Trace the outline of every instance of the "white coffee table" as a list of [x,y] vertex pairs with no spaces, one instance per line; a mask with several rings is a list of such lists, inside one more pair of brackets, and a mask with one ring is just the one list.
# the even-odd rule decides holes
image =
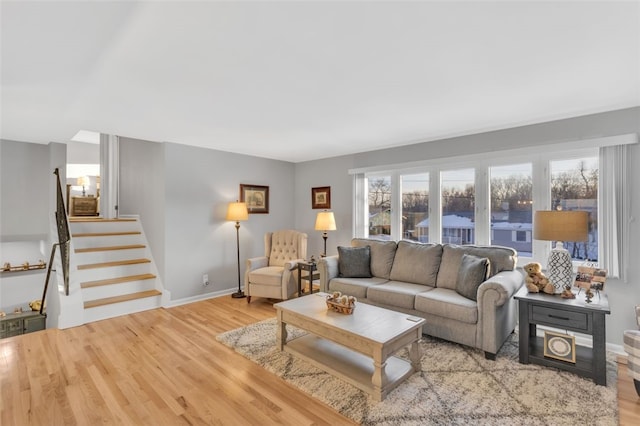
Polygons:
[[[424,319],[358,302],[353,314],[347,315],[328,310],[326,304],[326,293],[316,293],[303,297],[289,300],[275,304],[278,319],[277,338],[280,349],[291,353],[371,394],[375,400],[380,401],[393,389],[413,373],[420,370],[420,351],[418,343],[421,337]],[[287,342],[287,324],[306,330],[308,334]],[[409,345],[410,362],[391,355]]]

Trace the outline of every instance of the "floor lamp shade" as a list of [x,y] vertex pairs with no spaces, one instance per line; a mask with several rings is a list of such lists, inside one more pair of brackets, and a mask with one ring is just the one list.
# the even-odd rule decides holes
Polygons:
[[553,283],[556,293],[561,293],[565,286],[571,286],[573,282],[573,267],[571,255],[563,246],[563,242],[575,242],[588,241],[588,212],[584,211],[536,211],[534,217],[534,239],[548,241],[556,241],[556,247],[551,250],[547,264],[547,273],[549,280]]
[[248,221],[248,212],[246,203],[237,201],[229,203],[227,211],[226,220],[231,221],[235,221],[237,249],[237,269],[238,291],[232,294],[232,298],[241,298],[245,297],[245,293],[241,290],[240,267],[239,235],[240,221]]
[[322,211],[317,214],[315,225],[315,230],[319,231],[323,231],[324,248],[323,255],[326,256],[326,243],[328,235],[326,231],[332,231],[336,230],[336,226],[335,219],[333,212],[327,211]]

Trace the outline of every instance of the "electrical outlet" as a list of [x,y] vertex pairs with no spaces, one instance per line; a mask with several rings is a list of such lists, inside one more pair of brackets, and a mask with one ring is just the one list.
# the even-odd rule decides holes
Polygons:
[[203,274],[202,278],[202,282],[204,286],[208,286],[209,285],[209,281],[208,274]]

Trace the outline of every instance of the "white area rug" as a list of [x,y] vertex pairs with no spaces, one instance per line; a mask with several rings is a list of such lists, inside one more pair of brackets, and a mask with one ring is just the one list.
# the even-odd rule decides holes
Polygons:
[[[482,351],[425,336],[421,342],[422,358],[422,372],[413,375],[389,394],[384,401],[377,403],[361,390],[276,348],[276,318],[220,334],[216,339],[307,393],[329,405],[345,416],[365,425],[609,425],[618,425],[617,390],[617,367],[612,355],[607,362],[607,386],[597,386],[593,382],[570,373],[533,365],[523,365],[518,362],[518,344],[516,335],[506,342],[495,361],[486,360]],[[288,326],[290,339],[305,333],[301,330]],[[407,358],[406,350],[398,355]]]

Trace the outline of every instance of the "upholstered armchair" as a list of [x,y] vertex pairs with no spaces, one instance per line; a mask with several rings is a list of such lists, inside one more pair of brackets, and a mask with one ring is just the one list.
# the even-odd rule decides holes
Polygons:
[[635,307],[636,319],[639,330],[628,330],[624,331],[624,349],[628,354],[628,359],[627,368],[630,375],[634,380],[634,383],[638,396],[640,396],[640,305]]
[[266,233],[264,237],[265,255],[261,257],[251,258],[246,261],[246,268],[244,282],[244,290],[247,296],[247,302],[250,303],[252,296],[285,300],[290,298],[297,290],[297,263],[305,259],[307,252],[307,234],[292,230],[282,230],[271,233]]

